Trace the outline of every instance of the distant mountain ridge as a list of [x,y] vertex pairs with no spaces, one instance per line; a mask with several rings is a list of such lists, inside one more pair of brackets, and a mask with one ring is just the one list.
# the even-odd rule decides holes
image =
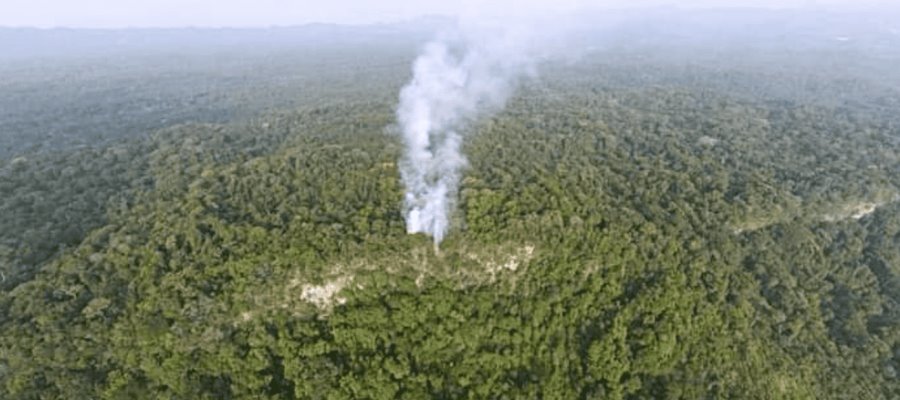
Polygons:
[[135,51],[180,50],[215,50],[239,47],[264,47],[316,46],[361,44],[369,42],[424,40],[431,36],[436,28],[448,23],[447,19],[429,18],[400,23],[359,26],[318,23],[287,27],[255,28],[158,28],[102,29],[55,28],[51,29],[27,28],[0,28],[0,59],[58,56],[101,55],[111,53]]
[[[579,39],[594,45],[632,46],[637,45],[737,46],[750,45],[757,47],[794,47],[849,46],[878,51],[900,50],[900,16],[893,12],[884,13],[753,9],[721,9],[693,10],[673,7],[587,12],[579,15],[567,29],[577,31]],[[143,52],[164,50],[211,51],[233,48],[252,48],[257,49],[311,46],[370,44],[377,42],[421,43],[455,23],[455,18],[443,16],[428,16],[401,22],[366,25],[348,25],[317,23],[303,25],[262,28],[136,28],[132,29],[14,28],[0,28],[0,60],[58,56],[99,55],[126,52]]]

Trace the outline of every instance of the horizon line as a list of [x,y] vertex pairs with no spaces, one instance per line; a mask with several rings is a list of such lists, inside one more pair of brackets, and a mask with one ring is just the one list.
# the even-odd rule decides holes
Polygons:
[[[90,30],[101,31],[136,30],[257,30],[295,28],[319,25],[341,27],[364,27],[398,25],[425,20],[456,20],[464,17],[459,15],[436,13],[401,17],[377,21],[349,22],[321,20],[315,21],[299,21],[295,23],[288,23],[211,24],[157,25],[126,24],[118,25],[102,25],[98,26],[71,24],[65,25],[22,25],[0,24],[0,29],[9,30],[40,30],[44,31],[61,30]],[[723,11],[756,11],[781,12],[802,11],[821,12],[874,11],[880,8],[870,6],[854,4],[811,7],[801,6],[790,6],[778,7],[754,5],[740,6],[696,6],[672,4],[644,6],[594,7],[583,9],[574,14],[581,14],[593,12],[637,12],[643,10],[670,10],[700,12]],[[484,16],[487,17],[503,17],[501,16]],[[892,11],[900,12],[900,8]]]

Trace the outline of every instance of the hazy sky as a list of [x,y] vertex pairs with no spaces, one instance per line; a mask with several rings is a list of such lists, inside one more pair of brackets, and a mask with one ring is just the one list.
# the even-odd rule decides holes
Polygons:
[[0,26],[79,27],[101,27],[252,26],[293,25],[314,22],[359,23],[388,22],[428,14],[461,15],[489,15],[564,12],[582,8],[613,8],[668,4],[686,7],[735,6],[793,7],[846,5],[869,6],[893,4],[899,0],[634,0],[389,0],[0,0]]

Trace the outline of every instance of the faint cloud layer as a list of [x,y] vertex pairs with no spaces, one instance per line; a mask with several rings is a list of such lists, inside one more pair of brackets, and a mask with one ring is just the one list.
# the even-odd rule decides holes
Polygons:
[[681,7],[768,7],[772,8],[849,6],[858,7],[898,7],[890,0],[768,0],[762,1],[690,0],[686,1],[670,0],[517,0],[469,0],[457,1],[435,0],[385,0],[379,1],[347,0],[318,1],[314,0],[84,0],[75,2],[68,0],[27,0],[4,5],[0,18],[0,26],[81,27],[115,28],[124,27],[232,26],[237,27],[305,24],[315,22],[346,23],[350,24],[388,22],[432,14],[493,17],[522,17],[531,14],[569,13],[581,9],[626,8],[665,5],[675,5]]

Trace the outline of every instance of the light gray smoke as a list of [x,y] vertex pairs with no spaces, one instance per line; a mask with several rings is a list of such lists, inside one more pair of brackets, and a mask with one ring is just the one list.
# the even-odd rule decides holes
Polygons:
[[397,114],[406,148],[406,152],[400,164],[402,178],[406,188],[405,203],[405,215],[408,233],[425,233],[432,236],[436,245],[443,240],[450,226],[450,217],[454,209],[461,173],[467,162],[461,151],[462,141],[474,119],[500,110],[514,89],[517,79],[529,70],[529,65],[524,30],[510,26],[495,25],[488,28],[483,26],[460,28],[428,44],[414,63],[412,80],[402,89]]

